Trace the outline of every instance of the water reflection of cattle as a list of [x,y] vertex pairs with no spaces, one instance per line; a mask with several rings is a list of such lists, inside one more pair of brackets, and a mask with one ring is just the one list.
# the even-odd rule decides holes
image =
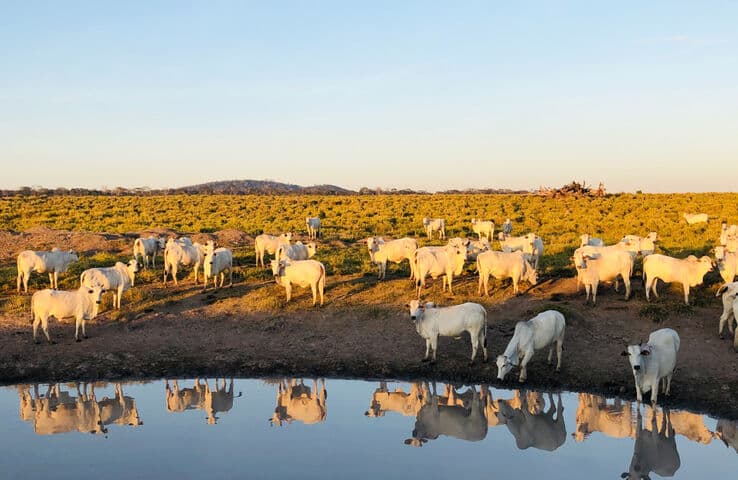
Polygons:
[[[513,398],[509,399],[493,399],[488,387],[483,387],[485,394],[485,415],[487,419],[488,425],[492,427],[504,424],[504,420],[498,415],[500,410],[500,402],[504,402],[510,407],[514,409],[518,409],[522,408],[523,403],[520,390],[513,390]],[[543,396],[538,392],[529,391],[531,392],[523,392],[526,399],[526,406],[529,413],[536,414],[540,413],[545,408],[545,401]]]
[[277,424],[281,427],[285,422],[288,424],[296,420],[306,424],[312,424],[323,422],[326,417],[326,395],[325,382],[322,378],[318,388],[318,380],[314,380],[312,389],[304,384],[302,380],[298,383],[296,378],[289,381],[285,380],[278,382],[278,388],[275,411],[270,421],[272,425]]
[[[704,416],[685,411],[669,411],[669,422],[671,427],[675,433],[681,435],[694,442],[705,444],[709,444],[714,437],[714,433],[707,428],[704,423]],[[663,422],[665,414],[664,411],[659,411],[657,414],[657,420]],[[646,420],[648,424],[654,415],[654,410],[650,409],[649,415]]]
[[167,411],[175,413],[190,410],[204,410],[207,415],[207,424],[216,424],[219,417],[215,414],[229,411],[233,408],[234,390],[234,381],[232,377],[226,389],[226,378],[216,379],[212,390],[207,380],[201,384],[200,378],[196,379],[192,388],[180,388],[177,380],[173,380],[171,386],[167,379],[166,384],[166,401]]
[[77,431],[85,433],[99,434],[107,432],[102,423],[99,406],[95,399],[94,388],[88,395],[86,383],[80,391],[79,383],[76,387],[77,396],[73,397],[67,391],[61,391],[58,385],[50,386],[46,397],[39,396],[37,385],[34,389],[36,396],[30,399],[30,391],[26,388],[21,397],[21,405],[24,405],[24,395],[26,407],[22,409],[21,416],[29,420],[33,411],[34,432],[41,435],[47,435]]
[[380,382],[380,385],[373,394],[369,409],[365,412],[365,416],[374,417],[384,416],[387,411],[399,413],[404,416],[416,416],[423,404],[423,400],[427,394],[419,382],[411,384],[409,393],[406,393],[399,387],[392,392],[388,391],[386,382]]
[[623,402],[619,399],[615,399],[613,404],[608,404],[606,399],[600,396],[586,393],[578,393],[578,406],[576,414],[576,430],[572,435],[577,442],[583,442],[592,432],[600,432],[610,437],[617,438],[635,438],[635,427],[631,402]]
[[722,440],[726,447],[732,447],[738,454],[738,435],[737,430],[738,422],[729,420],[718,420],[714,437]]
[[115,395],[113,399],[104,398],[99,404],[101,421],[103,425],[108,425],[112,424],[121,425],[138,426],[144,424],[141,420],[136,406],[135,399],[129,396],[124,396],[121,383],[116,383],[114,387]]
[[424,397],[423,405],[418,413],[411,439],[405,440],[405,444],[419,447],[430,439],[435,439],[442,435],[448,436],[468,441],[479,441],[485,438],[487,433],[487,424],[482,397],[483,393],[477,394],[473,386],[461,395],[470,393],[470,408],[457,405],[440,405],[438,396],[435,392]]
[[664,411],[662,418],[661,429],[658,429],[656,415],[651,415],[651,430],[644,430],[642,424],[642,416],[639,408],[636,423],[636,437],[634,451],[629,470],[621,475],[621,478],[631,480],[648,480],[651,471],[663,477],[672,477],[680,466],[680,458],[676,446],[675,438],[668,409]]
[[[517,409],[512,407],[508,402],[502,400],[498,401],[500,423],[505,423],[509,430],[515,438],[517,447],[522,450],[531,447],[548,451],[553,451],[560,447],[566,440],[566,430],[563,417],[563,408],[560,393],[556,404],[554,404],[553,396],[549,394],[549,410],[532,413],[528,403],[527,395],[521,395],[521,407]],[[556,413],[556,419],[553,418]]]

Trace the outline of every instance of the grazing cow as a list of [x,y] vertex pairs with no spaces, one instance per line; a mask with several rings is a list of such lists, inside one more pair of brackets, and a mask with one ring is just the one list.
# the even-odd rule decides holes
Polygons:
[[41,325],[45,336],[49,343],[55,343],[50,338],[48,330],[48,318],[52,316],[59,320],[75,317],[75,340],[80,342],[79,331],[81,325],[83,338],[87,338],[85,327],[86,321],[94,318],[97,314],[103,290],[99,284],[91,287],[82,286],[76,291],[61,291],[48,289],[39,291],[33,294],[31,301],[31,309],[33,321],[33,336],[34,342],[38,343],[37,334],[39,325]]
[[377,417],[384,416],[386,412],[395,412],[405,416],[416,416],[423,405],[424,401],[428,394],[423,388],[420,383],[411,383],[410,390],[407,394],[399,387],[392,392],[388,391],[386,382],[380,382],[380,385],[373,394],[369,409],[363,415],[370,417]]
[[645,281],[646,298],[650,301],[650,291],[658,298],[657,287],[657,280],[660,279],[665,282],[677,282],[682,283],[684,295],[684,303],[688,305],[690,287],[692,287],[702,284],[704,275],[713,269],[712,261],[709,257],[704,256],[699,259],[691,255],[685,259],[679,259],[659,254],[653,254],[644,258],[643,265],[643,274]]
[[276,283],[284,287],[286,291],[286,301],[289,302],[291,298],[292,283],[304,288],[309,286],[311,288],[313,300],[313,306],[315,306],[317,301],[317,294],[320,293],[320,305],[322,306],[324,302],[324,294],[326,275],[324,265],[318,261],[312,260],[292,261],[282,260],[280,261],[272,260],[271,263],[272,270]]
[[164,255],[164,286],[167,286],[167,278],[170,272],[176,286],[178,286],[177,274],[179,266],[194,266],[195,284],[198,285],[198,271],[204,259],[204,248],[198,243],[193,244],[186,241],[175,240],[170,238],[167,243]]
[[632,421],[632,403],[616,398],[612,404],[607,403],[606,399],[598,395],[583,393],[578,393],[578,407],[576,413],[576,430],[571,434],[577,442],[581,442],[588,438],[592,432],[600,432],[611,438],[636,438],[635,426]]
[[585,304],[592,294],[592,305],[596,304],[596,298],[599,281],[618,281],[618,277],[622,277],[625,287],[625,300],[630,297],[630,273],[633,267],[633,258],[628,252],[617,249],[601,249],[595,252],[589,247],[581,247],[574,252],[572,259],[576,267],[578,284],[584,284],[586,293]]
[[431,239],[433,232],[439,232],[439,239],[446,239],[445,226],[445,219],[441,218],[436,218],[432,219],[425,216],[422,221],[426,233],[428,238]]
[[477,234],[480,241],[484,237],[488,241],[492,241],[495,226],[494,221],[483,221],[475,219],[471,219],[472,228],[473,232]]
[[684,213],[683,216],[688,224],[693,225],[691,224],[704,223],[708,222],[708,215],[705,213],[698,213],[692,214],[688,213]]
[[580,247],[589,246],[604,246],[604,243],[601,238],[592,237],[588,234],[582,234],[580,237]]
[[734,324],[736,321],[735,313],[738,308],[738,282],[734,282],[723,285],[717,292],[715,296],[722,296],[723,310],[719,322],[719,335],[722,340],[723,337],[723,332],[726,325],[727,324],[730,334],[735,334],[734,339],[734,348],[738,353],[738,328],[734,328]]
[[98,403],[100,411],[101,422],[103,426],[112,424],[121,425],[138,426],[143,425],[138,412],[135,401],[132,397],[126,396],[123,393],[122,387],[120,383],[115,383],[114,389],[115,395],[113,399],[105,398]]
[[524,257],[524,255],[521,251],[509,252],[486,251],[478,255],[476,262],[479,275],[478,293],[481,297],[483,290],[485,296],[489,296],[488,289],[489,276],[491,275],[498,279],[511,277],[513,286],[514,294],[519,294],[518,283],[522,280],[526,280],[532,285],[537,285],[537,274],[535,270]]
[[508,236],[511,234],[512,230],[512,223],[510,218],[507,218],[503,224],[502,227],[502,231],[503,235]]
[[498,400],[500,423],[504,423],[515,439],[517,448],[523,450],[531,447],[547,451],[554,451],[564,444],[566,439],[566,429],[563,414],[561,395],[559,393],[556,404],[551,393],[549,393],[549,407],[547,412],[531,413],[527,404],[527,396],[522,396],[521,408],[517,409],[513,408],[504,400]]
[[727,283],[733,282],[738,271],[738,253],[727,252],[725,247],[721,246],[717,246],[715,249],[715,258],[719,272],[724,282]]
[[219,287],[223,288],[225,277],[225,272],[228,271],[229,275],[229,287],[233,286],[233,253],[228,249],[223,247],[215,248],[214,241],[208,241],[205,247],[203,263],[203,273],[204,279],[203,290],[207,290],[208,281],[211,277],[213,280],[213,287],[217,289],[218,285],[217,279],[220,274],[220,283]]
[[134,241],[133,250],[133,256],[135,260],[139,261],[139,257],[142,257],[143,264],[145,268],[148,268],[150,257],[152,261],[152,267],[155,268],[155,259],[158,252],[163,252],[166,246],[166,241],[163,237],[149,236],[148,238],[140,237]]
[[283,244],[278,247],[275,256],[275,260],[306,260],[312,258],[315,254],[317,250],[317,246],[314,241],[304,244],[298,240],[297,242],[291,245]]
[[324,379],[320,379],[320,390],[318,386],[318,380],[314,379],[312,389],[304,384],[302,380],[298,384],[296,379],[292,379],[289,384],[285,381],[279,381],[275,411],[270,421],[271,425],[281,426],[285,423],[289,424],[296,420],[308,425],[324,422],[327,414],[326,400],[327,396]]
[[714,437],[720,439],[728,448],[732,447],[738,454],[738,422],[724,419],[719,419],[717,422],[716,429]]
[[477,394],[473,386],[469,387],[470,395],[470,408],[456,405],[440,405],[436,393],[425,397],[423,406],[418,412],[411,438],[403,442],[408,445],[420,447],[429,440],[433,440],[443,435],[472,442],[483,440],[486,436],[488,429],[487,421],[481,393]]
[[549,347],[548,361],[550,365],[553,356],[554,344],[556,344],[557,360],[556,372],[560,371],[565,330],[565,318],[560,312],[553,310],[547,310],[527,321],[518,322],[515,327],[514,334],[503,354],[497,357],[498,379],[503,380],[513,367],[519,364],[521,370],[519,378],[520,384],[527,380],[527,365],[536,350]]
[[101,285],[104,291],[113,291],[113,308],[120,309],[121,298],[123,292],[134,286],[135,280],[135,275],[139,270],[139,264],[134,258],[126,264],[121,262],[116,262],[115,266],[111,267],[91,268],[83,271],[80,277],[80,281],[81,285],[90,288],[94,285]]
[[466,248],[452,245],[447,246],[434,248],[428,247],[424,247],[415,251],[413,261],[415,265],[417,293],[419,299],[421,290],[425,285],[425,278],[429,275],[434,279],[443,276],[442,288],[443,292],[448,284],[449,294],[453,295],[452,284],[454,275],[461,275],[466,257]]
[[58,273],[65,273],[70,265],[74,262],[78,261],[78,255],[73,251],[64,252],[55,247],[50,252],[42,251],[33,251],[27,250],[20,253],[17,258],[17,292],[20,293],[21,285],[23,283],[24,293],[28,293],[28,284],[31,272],[44,273],[48,272],[51,289],[58,289]]
[[389,241],[384,241],[382,237],[369,237],[366,241],[371,261],[378,266],[379,273],[378,275],[379,279],[384,279],[386,275],[386,265],[388,260],[398,264],[407,259],[410,266],[410,279],[415,277],[413,257],[415,252],[418,248],[418,244],[416,240],[408,237]]
[[632,459],[630,464],[629,471],[622,474],[621,478],[629,480],[635,480],[650,479],[649,472],[654,472],[660,476],[665,477],[672,477],[680,466],[680,458],[677,450],[675,437],[668,410],[665,410],[660,431],[658,428],[655,414],[651,419],[651,430],[643,430],[642,417],[639,407],[636,424],[636,437]]
[[659,387],[663,384],[663,392],[668,396],[670,392],[670,386],[676,363],[676,359],[680,344],[680,339],[676,331],[667,327],[651,333],[646,344],[628,345],[626,350],[622,352],[622,356],[628,356],[634,376],[637,401],[641,403],[643,393],[651,392],[651,403],[656,405]]
[[317,238],[321,237],[321,221],[319,217],[306,217],[306,223],[308,234],[309,240],[317,240]]
[[433,350],[432,364],[436,361],[438,336],[456,337],[465,331],[469,333],[472,346],[470,364],[474,363],[478,347],[482,345],[484,362],[487,362],[487,340],[486,336],[487,324],[487,312],[483,306],[475,303],[466,303],[459,305],[440,308],[429,302],[422,306],[417,300],[413,300],[405,306],[409,309],[410,317],[414,324],[417,332],[426,342],[426,351],[423,361],[428,361],[430,350]]
[[266,234],[258,235],[255,240],[255,251],[256,265],[258,266],[265,267],[264,258],[265,254],[275,255],[280,245],[289,245],[292,238],[292,232],[283,233],[278,236],[274,236]]
[[492,245],[485,239],[477,241],[469,241],[466,246],[467,252],[466,256],[468,261],[477,261],[478,255],[484,252],[492,250]]

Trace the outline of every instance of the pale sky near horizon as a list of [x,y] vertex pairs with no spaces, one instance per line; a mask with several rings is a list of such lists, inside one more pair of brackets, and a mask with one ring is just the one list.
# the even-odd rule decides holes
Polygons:
[[330,183],[354,189],[363,187],[408,188],[434,191],[455,188],[496,188],[529,189],[583,180],[594,185],[603,180],[609,192],[736,191],[738,141],[738,1],[561,2],[293,1],[273,2],[221,1],[0,1],[0,158],[4,167],[0,187],[173,187],[226,179],[267,179],[303,185]]

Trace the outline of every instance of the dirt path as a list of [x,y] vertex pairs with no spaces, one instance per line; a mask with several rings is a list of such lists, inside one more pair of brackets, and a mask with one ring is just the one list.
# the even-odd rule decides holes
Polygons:
[[[163,288],[157,278],[124,294],[122,313],[107,310],[87,327],[90,338],[79,343],[73,342],[74,324],[51,321],[50,331],[57,345],[33,344],[28,314],[4,314],[0,320],[0,381],[5,384],[34,381],[137,379],[204,375],[262,376],[278,374],[336,377],[421,379],[482,383],[512,387],[517,385],[516,377],[499,384],[493,358],[504,350],[516,322],[548,308],[560,309],[566,316],[567,330],[562,371],[557,374],[545,363],[545,353],[539,352],[528,367],[530,387],[576,390],[635,398],[633,380],[627,360],[619,354],[627,343],[647,338],[650,331],[666,326],[678,331],[682,341],[670,398],[660,397],[664,404],[733,419],[738,418],[738,358],[730,341],[717,338],[717,324],[721,309],[720,300],[713,297],[716,286],[695,290],[695,308],[681,306],[679,289],[663,288],[662,300],[646,305],[639,281],[634,282],[635,298],[626,302],[608,286],[601,289],[597,307],[583,306],[583,296],[574,293],[574,279],[547,279],[520,296],[513,296],[509,283],[496,283],[493,297],[481,299],[476,294],[476,276],[468,275],[454,282],[455,297],[441,294],[439,279],[425,293],[425,298],[446,306],[470,300],[484,304],[489,312],[489,363],[467,366],[470,344],[466,335],[459,339],[441,338],[437,365],[421,363],[425,343],[416,333],[403,306],[413,295],[413,285],[399,273],[391,273],[391,280],[379,283],[373,275],[329,277],[326,306],[311,308],[309,290],[296,288],[292,303],[284,304],[284,291],[272,282],[260,280],[237,283],[233,288],[203,294],[190,277],[178,287]],[[9,302],[16,294],[9,291],[2,296]],[[657,325],[649,316],[662,319]]]

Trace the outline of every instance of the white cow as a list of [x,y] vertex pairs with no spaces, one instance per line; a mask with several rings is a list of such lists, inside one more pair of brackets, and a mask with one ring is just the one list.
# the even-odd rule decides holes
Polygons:
[[271,266],[276,283],[284,287],[286,291],[286,301],[289,302],[291,298],[292,283],[304,288],[309,286],[312,290],[313,306],[315,306],[317,299],[317,294],[320,293],[320,304],[323,305],[324,301],[324,294],[326,275],[324,265],[318,261],[312,260],[291,261],[285,260],[277,261],[272,259]]
[[632,252],[640,253],[641,255],[646,256],[655,253],[655,244],[658,240],[658,236],[656,232],[650,232],[646,237],[642,237],[635,235],[626,235],[621,239],[620,244],[628,250]]
[[308,236],[310,240],[315,240],[319,237],[321,237],[321,221],[319,217],[306,217],[306,224],[308,232]]
[[466,246],[467,250],[467,259],[470,261],[476,261],[478,255],[484,252],[492,250],[492,245],[485,239],[475,241],[469,241]]
[[684,213],[683,216],[689,225],[700,223],[704,223],[708,222],[708,215],[705,213],[698,213],[692,214],[688,213]]
[[167,277],[170,271],[176,287],[178,286],[177,275],[179,266],[194,266],[195,284],[198,284],[198,271],[204,259],[204,247],[197,242],[193,244],[185,241],[175,240],[170,238],[167,243],[164,255],[164,284],[166,287],[167,281]]
[[[732,240],[733,245],[738,238],[738,225],[732,225],[728,226],[727,222],[723,222],[721,226],[721,232],[719,240],[720,245],[727,246]],[[731,251],[735,251],[734,247]]]
[[676,363],[676,359],[680,344],[680,338],[675,330],[668,328],[653,331],[649,336],[647,344],[628,345],[627,350],[622,352],[622,356],[628,356],[634,376],[637,401],[641,403],[643,393],[651,392],[651,402],[656,405],[659,387],[663,378],[663,392],[668,396],[670,392],[670,386]]
[[503,235],[509,236],[511,234],[512,230],[512,223],[510,218],[507,218],[503,224],[502,227],[502,231]]
[[580,247],[589,246],[604,246],[604,241],[600,238],[592,237],[588,234],[582,234],[580,237]]
[[496,361],[498,369],[498,379],[503,380],[513,367],[519,364],[521,369],[519,379],[522,384],[527,378],[527,366],[535,351],[549,347],[548,361],[550,365],[556,343],[557,361],[556,372],[560,371],[565,330],[565,317],[559,311],[549,310],[541,313],[527,321],[521,321],[516,324],[514,334],[503,354],[498,356]]
[[54,343],[50,338],[48,330],[48,318],[53,316],[58,320],[75,317],[75,340],[80,342],[79,331],[81,325],[83,338],[87,338],[84,321],[92,319],[96,316],[101,299],[103,288],[99,285],[95,285],[90,288],[83,286],[74,291],[61,291],[48,289],[39,291],[33,294],[31,302],[31,309],[33,321],[33,334],[34,342],[38,343],[37,338],[38,328],[41,324],[45,337],[49,343]]
[[225,277],[225,272],[228,271],[229,275],[229,287],[233,286],[233,255],[231,250],[223,247],[215,248],[215,243],[211,240],[206,243],[204,252],[203,267],[204,281],[203,290],[207,290],[208,281],[212,277],[214,288],[218,289],[218,284],[217,279],[220,274],[220,283],[219,287],[223,288]]
[[471,223],[473,232],[477,234],[480,241],[484,237],[488,241],[492,241],[495,226],[494,221],[483,221],[472,218]]
[[720,318],[719,325],[719,335],[722,340],[723,337],[723,333],[726,323],[730,332],[732,335],[735,331],[734,342],[734,349],[738,352],[738,329],[734,329],[734,323],[736,323],[736,318],[735,313],[738,308],[738,282],[732,282],[724,285],[717,291],[716,296],[722,296],[723,310]]
[[441,218],[436,218],[432,219],[427,217],[423,217],[423,224],[426,234],[430,240],[433,232],[439,232],[439,239],[446,239],[445,228],[445,219]]
[[650,301],[650,294],[651,290],[657,298],[657,280],[660,279],[665,282],[677,282],[682,283],[683,287],[685,304],[688,305],[689,293],[689,288],[702,284],[704,275],[712,270],[712,261],[709,257],[704,256],[699,259],[691,255],[685,259],[679,259],[659,254],[653,254],[644,258],[643,265],[643,273],[645,280],[646,298]]
[[733,282],[735,277],[738,272],[738,253],[727,252],[725,247],[721,246],[717,246],[715,249],[715,256],[719,272],[724,282],[727,283]]
[[586,294],[585,304],[592,294],[592,303],[596,305],[596,298],[599,281],[618,281],[618,277],[622,277],[625,287],[625,300],[630,297],[630,274],[633,268],[633,258],[628,252],[618,249],[608,249],[594,250],[590,247],[581,247],[574,252],[572,259],[577,270],[577,283],[584,283]]
[[166,246],[166,241],[163,237],[149,236],[148,238],[140,237],[134,241],[133,250],[133,256],[135,260],[139,261],[139,257],[142,257],[144,267],[147,268],[149,263],[149,256],[151,259],[152,265],[155,269],[155,259],[158,252],[163,252]]
[[366,241],[371,261],[378,266],[379,272],[379,279],[384,279],[386,274],[386,265],[388,260],[398,264],[407,259],[410,266],[410,278],[414,278],[415,274],[413,258],[415,250],[419,247],[416,240],[408,237],[389,241],[384,241],[383,237],[369,237]]
[[509,252],[486,251],[478,255],[476,262],[479,275],[478,293],[481,297],[483,290],[485,296],[489,296],[488,289],[489,276],[491,275],[498,279],[507,278],[512,278],[514,294],[519,294],[518,283],[522,280],[526,280],[532,285],[537,285],[537,274],[535,270],[524,257],[523,251]]
[[134,258],[127,263],[117,262],[114,267],[91,268],[83,271],[80,277],[80,281],[81,285],[90,288],[94,285],[99,285],[103,287],[104,291],[113,291],[113,308],[120,309],[120,305],[122,293],[134,285],[135,281],[135,275],[139,270],[139,264]]
[[484,362],[488,361],[486,336],[487,324],[487,312],[482,305],[470,302],[459,305],[447,307],[437,307],[434,303],[430,302],[423,305],[417,300],[412,300],[405,306],[409,309],[410,317],[414,324],[417,332],[426,342],[426,351],[423,361],[428,361],[431,348],[433,352],[431,363],[436,363],[438,336],[455,337],[466,331],[470,334],[472,349],[470,364],[474,363],[477,351],[480,345],[482,346]]
[[286,259],[293,260],[306,260],[313,257],[317,250],[317,246],[314,241],[304,244],[299,241],[291,245],[283,244],[279,246],[275,254],[275,260],[282,260]]
[[22,282],[24,289],[24,293],[28,293],[28,284],[31,272],[34,271],[38,273],[48,273],[52,290],[58,288],[58,273],[65,273],[70,265],[74,262],[78,261],[78,255],[72,250],[65,252],[55,248],[49,252],[45,251],[33,251],[27,250],[20,253],[17,259],[17,290],[19,294]]
[[292,232],[283,233],[278,236],[276,236],[265,234],[258,235],[255,239],[255,249],[256,265],[258,266],[265,267],[264,258],[265,252],[271,255],[275,255],[276,251],[280,245],[289,245],[292,238]]
[[461,275],[466,257],[466,249],[451,245],[447,245],[438,249],[432,249],[425,247],[416,250],[413,261],[415,265],[417,293],[419,299],[421,290],[425,285],[425,279],[429,274],[433,279],[443,276],[442,291],[448,284],[449,292],[453,296],[452,285],[453,275]]
[[544,251],[544,246],[541,238],[533,233],[530,233],[521,237],[507,237],[501,240],[500,241],[502,251],[507,252],[512,252],[520,250],[526,254],[526,259],[530,262],[534,269],[538,269],[538,265]]

